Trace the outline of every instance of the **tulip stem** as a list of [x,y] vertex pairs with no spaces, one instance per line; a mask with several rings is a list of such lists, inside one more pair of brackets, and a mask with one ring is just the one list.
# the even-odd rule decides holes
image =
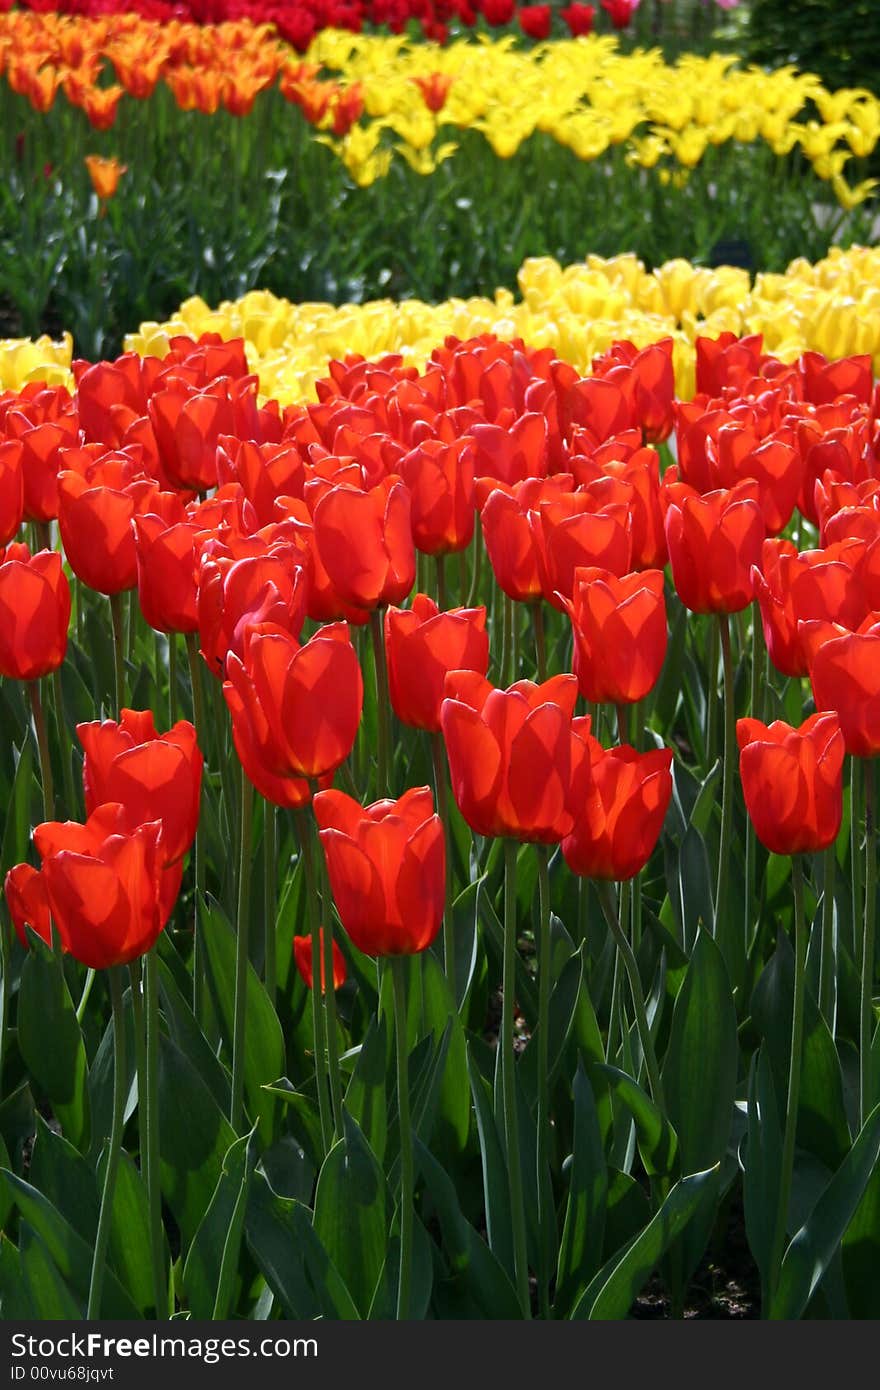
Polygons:
[[69,742],[66,732],[66,720],[61,672],[61,668],[57,667],[53,674],[53,685],[54,707],[58,744],[62,754],[62,769],[66,807],[69,817],[75,817],[77,810],[77,800],[70,754]]
[[177,722],[177,656],[177,636],[176,632],[169,632],[168,637],[169,665],[169,718],[171,727]]
[[665,1104],[661,1078],[649,1026],[645,1000],[637,963],[634,953],[619,920],[613,892],[609,881],[596,880],[596,886],[601,906],[607,923],[614,937],[627,975],[636,1018],[636,1023],[652,1097],[655,1103],[664,1112]]
[[[205,870],[201,818],[199,814],[193,847],[195,894],[193,926],[193,1012],[203,1031],[206,1027],[205,1008],[205,971],[202,958],[204,951],[199,917],[205,889]],[[186,633],[185,642],[190,676],[193,718],[197,740],[204,754],[207,733],[204,716],[203,694],[196,633]],[[175,634],[169,634],[169,641],[173,640]]]
[[550,921],[549,848],[541,844],[538,849],[539,918],[538,939],[538,1024],[536,1038],[537,1056],[537,1122],[536,1153],[539,1247],[538,1272],[538,1289],[541,1314],[547,1320],[550,1316],[549,1296],[550,1234],[552,1225],[555,1220],[553,1202],[547,1206],[548,1184],[552,1184],[549,1168],[551,1131],[550,1125],[549,1048],[549,1027],[551,980],[550,959]]
[[502,612],[503,616],[501,660],[499,686],[504,689],[509,685],[509,673],[512,657],[513,635],[513,600],[506,594],[502,595]]
[[473,569],[469,591],[464,605],[472,608],[479,594],[482,566],[483,546],[482,539],[478,527],[475,532]]
[[115,683],[115,694],[117,718],[121,717],[121,713],[124,703],[124,684],[125,680],[124,661],[124,618],[120,595],[116,593],[109,596],[112,623],[113,639]]
[[147,1191],[151,1253],[151,1270],[156,1318],[161,1320],[167,1311],[167,1297],[165,1289],[159,1177],[157,1076],[158,1070],[158,985],[155,955],[151,950],[144,959],[138,958],[130,963],[131,988],[138,1088],[138,1111],[141,1169]]
[[876,838],[874,792],[874,765],[869,757],[861,760],[864,780],[866,877],[863,937],[860,1013],[860,1118],[863,1126],[873,1105],[872,1046],[874,1017],[872,1004],[875,955],[876,888],[877,867],[876,862]]
[[264,972],[265,990],[274,1009],[277,983],[277,926],[276,907],[277,841],[276,807],[271,803],[264,800],[264,885],[265,951]]
[[539,597],[532,605],[536,651],[536,665],[537,679],[539,683],[545,682],[547,675],[546,643],[543,607],[543,600]]
[[378,779],[380,795],[387,795],[389,791],[389,757],[390,743],[388,678],[383,629],[383,617],[381,609],[373,609],[370,615],[370,630],[374,656],[377,706],[378,762]]
[[501,1057],[505,1134],[514,1247],[514,1264],[516,1287],[524,1319],[531,1317],[525,1213],[519,1138],[519,1126],[515,1074],[514,1031],[514,1006],[516,951],[516,866],[518,842],[508,839],[505,844],[504,924],[502,990]]
[[157,1302],[156,1314],[158,1320],[166,1317],[168,1304],[161,1201],[158,1090],[159,1062],[158,957],[154,948],[145,957],[146,1066],[146,1098],[148,1172],[147,1186],[154,1285]]
[[76,1011],[76,1016],[77,1022],[81,1024],[97,973],[95,969],[89,968],[87,971],[85,980],[79,1002]]
[[126,1046],[121,967],[110,967],[107,973],[112,1005],[114,1060],[114,1073],[111,1130],[102,1191],[99,1220],[93,1255],[86,1316],[89,1321],[100,1317],[103,1282],[112,1222],[112,1212],[124,1123],[124,1112],[127,1075],[126,1060]]
[[[342,1093],[338,1047],[336,1002],[334,984],[332,898],[327,877],[326,863],[318,840],[318,876],[322,907],[322,930],[318,935],[323,944],[323,997],[329,1081],[335,1135],[341,1138],[343,1133]],[[313,792],[318,789],[316,782],[313,786]]]
[[724,742],[722,772],[722,807],[717,884],[714,908],[714,937],[722,950],[727,966],[731,971],[731,959],[726,927],[730,915],[727,900],[730,864],[734,790],[734,770],[736,751],[734,680],[728,614],[719,614],[718,622],[723,662],[724,722]]
[[458,1006],[455,955],[454,918],[451,899],[452,878],[451,863],[451,837],[444,743],[441,733],[433,732],[431,736],[432,757],[438,810],[443,829],[446,852],[446,886],[444,902],[443,932],[445,972],[454,1003]]
[[253,788],[242,767],[241,773],[240,818],[240,846],[238,882],[232,1073],[230,1112],[230,1122],[237,1135],[242,1127],[243,1113],[246,1010],[246,1000],[249,954],[249,902],[251,867],[251,835],[253,800]]
[[823,881],[822,938],[820,973],[820,1002],[821,1012],[834,1038],[835,1032],[835,974],[834,905],[834,890],[836,866],[836,846],[833,842],[824,852],[823,861],[824,872]]
[[438,608],[442,611],[446,611],[448,604],[447,588],[445,570],[445,555],[441,553],[435,556]]
[[53,820],[55,813],[55,803],[54,786],[48,737],[39,680],[28,681],[28,690],[38,749],[43,797],[44,817],[47,822]]
[[782,1157],[781,1161],[779,1195],[770,1264],[769,1299],[774,1295],[778,1281],[783,1254],[791,1193],[802,1064],[807,944],[804,905],[804,889],[802,865],[798,854],[792,857],[792,887],[794,903],[795,949],[795,968],[792,1010],[790,1058]]
[[409,1319],[414,1227],[414,1171],[412,1133],[410,1114],[406,1018],[406,960],[400,955],[390,958],[394,998],[399,1129],[400,1133],[400,1262],[396,1316],[398,1321]]
[[311,822],[304,810],[297,810],[295,817],[302,855],[307,919],[311,938],[312,978],[313,1043],[316,1083],[323,1147],[326,1153],[332,1141],[332,1128],[328,1107],[325,1042],[325,1018],[321,995],[321,960],[318,886],[316,882],[311,833]]

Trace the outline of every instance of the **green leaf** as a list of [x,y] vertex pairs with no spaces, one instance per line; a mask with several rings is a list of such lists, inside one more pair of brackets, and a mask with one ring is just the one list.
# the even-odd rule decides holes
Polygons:
[[[0,1170],[0,1176],[11,1192],[23,1218],[41,1239],[61,1276],[78,1296],[85,1301],[89,1288],[93,1249],[74,1229],[41,1192],[8,1170]],[[106,1269],[100,1316],[108,1318],[137,1318],[137,1309],[111,1270]]]
[[[585,944],[568,959],[551,994],[549,1007],[548,1054],[549,1086],[553,1084],[572,1028],[583,976]],[[533,1099],[537,1094],[537,1027],[533,1032],[517,1066],[518,1076],[526,1094]]]
[[[847,1121],[840,1061],[833,1039],[812,995],[807,989],[804,1004],[804,1040],[798,1113],[797,1144],[818,1158],[833,1172],[840,1164],[850,1149],[850,1135]],[[775,953],[758,981],[752,1000],[752,1014],[755,1024],[766,1041],[776,1095],[781,1108],[787,1093],[790,1052],[794,965],[793,953],[787,936],[780,932]]]
[[479,935],[477,922],[479,910],[479,898],[485,878],[481,878],[467,884],[454,900],[452,907],[455,954],[456,996],[459,1011],[464,1014],[469,995],[473,987],[479,955]]
[[239,1267],[239,1255],[244,1228],[250,1180],[256,1160],[254,1141],[255,1130],[234,1142],[224,1157],[221,1174],[210,1204],[190,1246],[183,1272],[183,1286],[192,1316],[196,1318],[223,1320],[230,1317],[235,1304],[235,1288]]
[[369,1311],[385,1261],[391,1203],[382,1169],[356,1121],[343,1108],[344,1136],[330,1150],[319,1173],[315,1198],[314,1229],[364,1317]]
[[630,1076],[617,1068],[605,1064],[591,1069],[591,1073],[606,1080],[613,1093],[626,1108],[635,1124],[639,1150],[645,1170],[650,1177],[674,1178],[678,1173],[678,1139],[675,1131],[652,1100]]
[[310,1319],[322,1316],[346,1320],[358,1320],[359,1313],[339,1273],[314,1230],[308,1209],[296,1200],[278,1197],[259,1168],[253,1173],[245,1222],[248,1245],[260,1270],[287,1313],[293,1319]]
[[385,1076],[387,1051],[386,1022],[374,1016],[371,1020],[360,1050],[345,1096],[345,1108],[358,1124],[379,1161],[384,1158],[387,1135],[387,1106]]
[[778,1285],[771,1304],[769,1316],[774,1320],[795,1319],[801,1317],[845,1235],[880,1157],[880,1104],[868,1117],[850,1152],[836,1172],[808,1218],[792,1240],[784,1256]]
[[[433,1289],[434,1275],[434,1263],[432,1255],[432,1243],[419,1217],[415,1214],[413,1228],[412,1271],[410,1293],[410,1320],[423,1320],[427,1314]],[[396,1231],[390,1239],[385,1263],[368,1316],[370,1320],[393,1320],[396,1316],[400,1266],[400,1245],[399,1236]]]
[[718,1171],[717,1167],[682,1178],[671,1190],[658,1211],[640,1234],[607,1262],[593,1280],[571,1314],[574,1319],[604,1320],[625,1318],[634,1300],[672,1242],[681,1235],[704,1201],[715,1192]]
[[[153,1310],[152,1260],[148,1203],[146,1191],[140,1173],[129,1155],[123,1151],[118,1169],[113,1204],[110,1244],[110,1257],[113,1266],[122,1283],[143,1315]],[[101,1184],[108,1154],[105,1149],[99,1171]]]
[[162,1035],[160,1039],[160,1063],[158,1084],[161,1188],[180,1229],[183,1251],[187,1250],[210,1203],[222,1170],[223,1158],[237,1137],[204,1082],[187,1059],[169,1038]]
[[466,1148],[470,1127],[470,1107],[465,1036],[444,972],[434,954],[426,951],[422,957],[422,988],[424,1028],[429,1029],[439,1044],[448,1032],[445,1061],[440,1077],[440,1087],[437,1101],[435,1147],[444,1159],[451,1159]]
[[0,1314],[4,1321],[25,1321],[36,1317],[37,1313],[28,1293],[22,1274],[19,1251],[9,1238],[0,1231]]
[[854,1318],[874,1318],[880,1305],[880,1167],[870,1180],[845,1234],[842,1250],[842,1263],[850,1314]]
[[759,1050],[751,1071],[748,1101],[748,1127],[743,1180],[744,1213],[748,1242],[765,1284],[770,1276],[776,1216],[778,1208],[782,1157],[782,1135],[771,1067],[765,1043]]
[[707,931],[701,931],[674,1007],[670,1038],[661,1074],[668,1118],[678,1137],[681,1167],[685,1172],[694,1173],[714,1166],[724,1156],[730,1136],[736,1093],[738,1051],[736,1014],[728,975],[721,953]]
[[94,1170],[81,1154],[61,1135],[53,1131],[38,1113],[36,1117],[36,1134],[28,1177],[33,1186],[39,1190],[88,1244],[93,1242],[97,1232],[100,1207],[100,1198]]
[[453,1181],[417,1136],[414,1140],[417,1167],[421,1171],[435,1207],[443,1238],[443,1251],[449,1263],[453,1277],[461,1287],[474,1311],[474,1316],[489,1319],[520,1319],[522,1314],[514,1288],[504,1268],[462,1213]]
[[468,1064],[471,1090],[475,1111],[482,1163],[483,1193],[489,1247],[512,1278],[514,1273],[514,1265],[508,1173],[503,1147],[495,1117],[490,1086],[481,1074],[471,1049],[468,1049]]
[[[274,1098],[264,1088],[284,1071],[284,1039],[277,1015],[252,965],[248,961],[246,996],[246,1030],[244,1072],[244,1088],[248,1114],[258,1123],[261,1138],[267,1145],[274,1136],[276,1109]],[[234,1016],[236,935],[217,902],[209,899],[203,909],[200,922],[205,948],[206,974],[220,1024],[228,1045],[232,1045]]]
[[30,842],[31,812],[31,801],[34,790],[34,750],[31,738],[26,738],[23,744],[18,759],[12,786],[4,807],[5,814],[2,841],[0,845],[0,871],[4,874],[12,866],[25,860]]
[[287,1108],[290,1127],[316,1171],[320,1166],[324,1156],[322,1135],[317,1100],[295,1088],[288,1078],[282,1077],[265,1088]]
[[44,1243],[26,1222],[22,1222],[19,1252],[21,1276],[28,1297],[33,1307],[33,1315],[40,1319],[80,1321],[84,1315],[84,1307],[74,1295],[60,1274]]
[[171,1037],[181,1051],[186,1056],[207,1086],[221,1110],[227,1114],[230,1106],[230,1078],[199,1026],[188,1003],[178,988],[168,963],[161,957],[158,961],[159,984],[163,1010]]
[[90,1125],[88,1096],[86,1086],[88,1067],[82,1035],[60,962],[46,945],[30,932],[31,947],[22,967],[18,1006],[18,1043],[21,1054],[33,1082],[49,1101],[66,1137],[82,1152],[88,1145]]
[[558,1315],[573,1307],[601,1263],[608,1190],[608,1175],[597,1108],[588,1076],[579,1062],[573,1085],[574,1111],[574,1140],[570,1166],[569,1187],[558,1265],[554,1304]]

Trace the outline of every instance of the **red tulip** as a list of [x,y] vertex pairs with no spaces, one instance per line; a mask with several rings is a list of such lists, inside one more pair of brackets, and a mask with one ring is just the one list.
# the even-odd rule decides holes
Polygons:
[[552,7],[548,4],[533,4],[526,6],[521,6],[517,12],[517,18],[524,34],[537,41],[543,41],[549,37],[552,26]]
[[792,542],[776,538],[764,542],[760,570],[756,567],[752,572],[754,591],[760,610],[764,635],[771,661],[783,675],[798,677],[808,674],[808,660],[798,632],[798,622],[808,620],[839,621],[844,627],[855,628],[863,618],[865,605],[857,569],[864,552],[863,544],[857,541],[828,546],[821,550],[798,552]]
[[199,626],[197,606],[196,543],[202,531],[200,524],[188,519],[182,503],[175,493],[157,494],[157,511],[134,519],[138,575],[138,597],[143,617],[150,627],[163,632],[196,632]]
[[[814,641],[808,646],[809,674],[817,710],[837,712],[848,754],[870,758],[880,753],[880,614],[871,614],[862,625],[863,631],[842,633],[831,624],[821,625],[829,630],[828,640]],[[802,639],[811,624],[803,624],[800,630]]]
[[285,629],[297,638],[305,620],[307,579],[300,552],[291,544],[282,542],[273,545],[257,542],[258,553],[236,558],[236,551],[218,542],[208,544],[203,551],[198,571],[198,595],[197,606],[202,654],[210,670],[222,680],[230,654],[241,656],[245,634],[249,627],[268,623]]
[[572,719],[578,683],[573,675],[558,675],[539,685],[523,680],[506,690],[496,689],[477,672],[458,671],[447,676],[446,694],[441,711],[441,723],[448,755],[453,792],[463,817],[478,834],[554,844],[570,831],[589,784],[589,761],[585,739],[590,720]]
[[399,604],[411,591],[415,577],[415,551],[412,537],[410,493],[399,477],[391,475],[374,487],[361,489],[346,484],[335,486],[320,482],[306,485],[306,500],[313,509],[314,538],[319,558],[335,591],[342,601],[364,610],[371,610],[386,603]]
[[35,827],[34,842],[43,863],[39,873],[26,865],[17,866],[6,876],[7,901],[20,935],[26,922],[48,940],[49,913],[57,928],[63,948],[85,965],[96,970],[127,963],[149,951],[166,923],[180,887],[180,865],[162,872],[161,823],[153,822],[130,829],[128,813],[120,804],[105,804],[95,809],[85,824],[50,822]]
[[17,440],[8,440],[0,444],[0,546],[6,545],[17,533],[22,523],[24,506],[23,465],[23,444]]
[[132,521],[135,514],[151,510],[158,492],[156,484],[140,475],[139,465],[130,455],[123,453],[92,454],[93,445],[81,450],[63,450],[61,456],[62,468],[58,475],[58,521],[64,551],[72,570],[83,583],[97,592],[110,595],[135,587],[137,582],[137,553]]
[[399,464],[399,472],[411,495],[411,524],[414,543],[422,553],[436,555],[459,551],[469,545],[474,529],[474,445],[465,437],[447,443],[435,438],[427,439],[406,455]]
[[603,568],[617,575],[630,573],[632,549],[630,504],[633,492],[628,484],[612,477],[603,477],[579,490],[540,504],[538,510],[530,513],[530,521],[535,539],[543,596],[560,609],[572,595],[576,568],[586,566]]
[[738,719],[736,732],[740,753],[740,772],[746,807],[761,843],[772,853],[790,855],[802,852],[811,853],[825,849],[836,839],[842,819],[842,771],[844,756],[844,738],[835,713],[812,715],[797,729],[779,720],[768,726],[753,718]]
[[23,411],[11,410],[6,417],[6,429],[9,437],[19,441],[22,449],[23,503],[25,519],[38,522],[47,522],[57,517],[59,452],[63,448],[76,446],[78,442],[78,420],[70,410],[54,418],[32,423],[30,416]]
[[732,613],[744,608],[753,600],[752,567],[759,564],[765,533],[765,522],[757,500],[757,484],[748,480],[727,491],[717,491],[700,496],[685,484],[673,483],[664,487],[668,503],[665,526],[674,583],[683,604],[696,613]]
[[578,808],[573,829],[562,841],[562,851],[567,864],[579,876],[610,880],[625,880],[633,877],[646,865],[657,843],[672,795],[671,750],[663,749],[640,753],[626,744],[606,750],[591,736],[588,741],[592,781],[591,791]]
[[359,950],[371,956],[413,954],[430,947],[441,925],[445,902],[445,849],[442,823],[434,811],[430,787],[410,789],[397,801],[381,800],[365,808],[348,796],[335,790],[317,793],[313,802],[328,870],[331,889],[343,927]]
[[652,689],[659,677],[666,651],[667,631],[663,571],[649,570],[619,578],[607,570],[586,567],[575,570],[573,598],[564,603],[571,619],[574,638],[574,669],[581,693],[587,700],[620,705],[639,701]]
[[542,580],[538,562],[538,546],[536,534],[529,520],[530,512],[544,500],[555,498],[570,490],[573,483],[571,474],[549,479],[528,479],[512,487],[493,486],[492,481],[481,480],[477,487],[477,499],[481,507],[480,517],[486,549],[497,583],[507,595],[517,601],[534,601],[542,595]]
[[596,12],[594,5],[583,3],[579,0],[575,1],[559,11],[560,17],[564,21],[573,37],[587,35],[592,31]]
[[675,384],[673,362],[673,338],[665,338],[640,350],[628,341],[618,341],[604,354],[592,362],[595,375],[620,387],[633,403],[634,422],[638,424],[647,442],[658,442],[666,439],[672,432],[674,421],[673,404],[675,393]]
[[489,653],[485,608],[463,608],[441,612],[430,597],[417,593],[409,610],[390,608],[385,612],[385,638],[391,703],[399,719],[405,724],[433,732],[440,731],[440,712],[447,672],[467,668],[485,676],[488,667]]
[[738,389],[759,375],[761,369],[763,340],[760,334],[739,338],[731,332],[724,332],[716,339],[697,336],[695,344],[696,350],[696,393],[713,398],[720,397],[727,386]]
[[166,378],[159,390],[153,392],[148,401],[148,412],[158,446],[161,462],[173,484],[180,488],[203,492],[217,485],[217,444],[221,434],[253,439],[257,431],[255,378],[247,377],[236,380],[224,377],[213,380],[200,389],[194,389],[181,375]]
[[100,804],[113,801],[124,806],[132,826],[159,820],[163,831],[161,846],[164,864],[175,862],[185,854],[194,840],[199,817],[203,757],[196,743],[196,731],[189,721],[179,721],[165,734],[157,733],[152,712],[122,709],[119,723],[109,720],[78,724],[77,733],[85,752],[83,774],[87,814],[91,814]]
[[[293,953],[297,968],[307,988],[311,990],[313,986],[312,951],[312,937],[295,935],[293,939]],[[333,989],[339,989],[348,977],[345,959],[335,939],[332,943],[333,967]],[[326,991],[326,977],[323,950],[324,935],[323,928],[319,928],[321,971],[321,991]]]
[[351,752],[357,732],[363,701],[362,677],[346,624],[335,624],[320,629],[303,647],[287,630],[267,625],[250,630],[244,636],[242,657],[230,653],[223,691],[232,716],[234,743],[246,774],[262,794],[280,806],[298,806],[308,801],[309,791],[306,779],[318,779],[333,773]]
[[0,674],[13,679],[32,681],[58,668],[65,658],[71,609],[70,588],[62,567],[61,555],[54,551],[44,550],[32,556],[25,544],[14,544],[0,554]]

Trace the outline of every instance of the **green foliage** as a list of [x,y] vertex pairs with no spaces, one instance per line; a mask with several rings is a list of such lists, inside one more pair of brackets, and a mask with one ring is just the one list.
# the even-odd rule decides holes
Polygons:
[[880,50],[880,9],[874,0],[852,0],[844,5],[838,0],[751,0],[747,42],[750,57],[770,67],[792,62],[802,70],[817,73],[828,88],[864,87],[878,91],[877,55]]

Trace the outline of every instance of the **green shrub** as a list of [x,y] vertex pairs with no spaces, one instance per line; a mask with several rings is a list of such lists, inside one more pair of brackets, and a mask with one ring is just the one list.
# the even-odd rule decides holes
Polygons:
[[877,61],[880,50],[880,4],[875,0],[851,0],[846,5],[837,0],[752,0],[749,30],[749,57],[763,64],[774,65],[792,62],[802,69],[818,73],[829,88],[863,86],[875,91],[880,90]]

